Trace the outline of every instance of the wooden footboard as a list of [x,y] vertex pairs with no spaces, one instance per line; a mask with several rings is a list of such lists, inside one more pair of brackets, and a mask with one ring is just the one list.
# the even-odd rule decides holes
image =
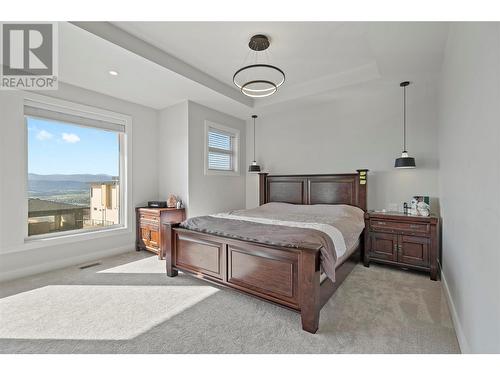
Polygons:
[[299,312],[301,316],[303,329],[314,334],[318,330],[319,316],[321,308],[334,292],[338,282],[332,290],[333,283],[325,282],[320,286],[320,254],[319,249],[294,249],[271,246],[230,239],[213,235],[204,234],[180,228],[172,228],[165,225],[165,229],[171,231],[171,243],[166,255],[167,265],[167,275],[172,276],[177,276],[177,270],[181,270],[203,279],[237,290]]

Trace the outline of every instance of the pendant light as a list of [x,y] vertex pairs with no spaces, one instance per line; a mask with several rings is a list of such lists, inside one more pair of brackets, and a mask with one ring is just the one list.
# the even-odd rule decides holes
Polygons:
[[401,156],[395,160],[395,168],[401,168],[401,169],[405,168],[407,169],[416,167],[415,160],[414,158],[409,156],[406,150],[406,88],[410,83],[409,81],[405,81],[400,83],[400,87],[403,87],[403,150]]
[[253,129],[254,133],[253,142],[253,160],[250,166],[248,171],[251,172],[258,173],[256,172],[261,172],[261,167],[257,164],[255,156],[255,145],[256,141],[255,134],[256,134],[255,127],[255,121],[258,116],[257,115],[253,115],[251,116],[253,119]]
[[[269,57],[266,50],[270,45],[270,39],[265,35],[259,34],[251,37],[248,45],[250,50],[254,51],[254,64],[246,65],[236,71],[233,76],[233,82],[241,91],[245,95],[254,98],[261,98],[269,96],[275,93],[285,80],[285,73],[279,68],[268,63]],[[267,59],[261,58],[262,63],[258,61],[260,56],[264,57],[264,54]],[[250,54],[250,51],[245,60],[246,61]]]

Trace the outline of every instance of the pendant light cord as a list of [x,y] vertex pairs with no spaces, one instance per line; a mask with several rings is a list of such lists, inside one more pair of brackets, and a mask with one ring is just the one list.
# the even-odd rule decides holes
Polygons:
[[403,140],[404,146],[403,151],[406,152],[406,86],[404,86],[403,89],[404,90],[403,101],[404,106],[403,109],[404,117],[404,125]]
[[256,161],[255,156],[255,147],[256,141],[255,136],[256,132],[255,123],[255,116],[253,119],[254,124],[253,128],[254,132],[253,149],[253,156],[254,156],[253,160]]

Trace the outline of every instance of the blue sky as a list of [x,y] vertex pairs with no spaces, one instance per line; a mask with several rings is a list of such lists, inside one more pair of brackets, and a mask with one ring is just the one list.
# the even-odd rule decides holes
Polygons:
[[118,135],[112,132],[35,118],[28,117],[27,121],[28,131],[28,172],[39,174],[105,174],[117,176],[119,172],[119,146]]

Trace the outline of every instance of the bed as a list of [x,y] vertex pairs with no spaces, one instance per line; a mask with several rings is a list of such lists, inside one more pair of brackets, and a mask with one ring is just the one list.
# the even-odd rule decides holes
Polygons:
[[363,215],[366,209],[367,189],[367,170],[358,170],[357,173],[320,175],[278,175],[259,174],[259,208],[247,210],[241,210],[189,219],[177,226],[167,225],[161,227],[165,230],[166,270],[168,276],[175,277],[179,270],[197,277],[253,296],[295,311],[301,314],[302,329],[313,334],[318,330],[320,310],[351,271],[362,255],[364,226]]

